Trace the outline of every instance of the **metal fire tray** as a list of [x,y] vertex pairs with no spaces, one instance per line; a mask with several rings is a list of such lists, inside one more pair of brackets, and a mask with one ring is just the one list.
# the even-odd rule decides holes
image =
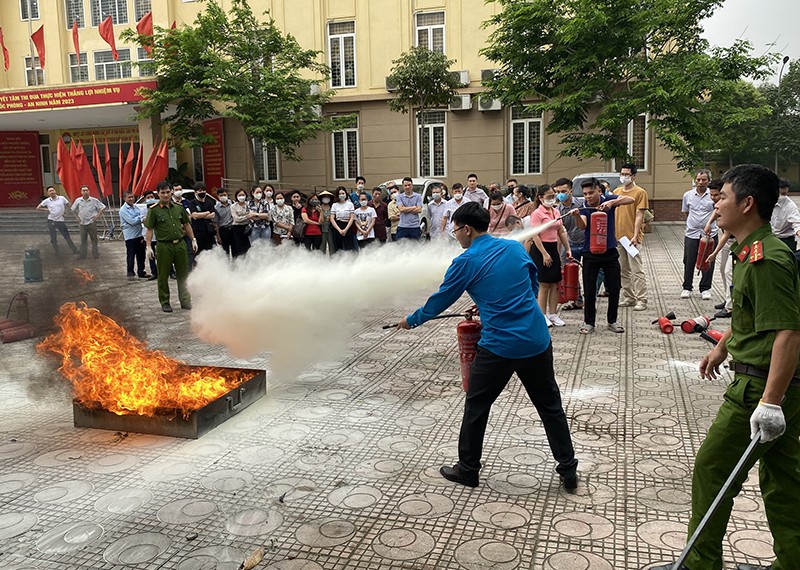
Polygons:
[[125,432],[131,432],[196,439],[235,415],[266,394],[266,372],[261,370],[243,370],[252,373],[252,377],[234,389],[199,409],[194,411],[185,419],[179,411],[167,410],[152,417],[140,415],[118,415],[99,407],[86,407],[73,400],[74,426]]

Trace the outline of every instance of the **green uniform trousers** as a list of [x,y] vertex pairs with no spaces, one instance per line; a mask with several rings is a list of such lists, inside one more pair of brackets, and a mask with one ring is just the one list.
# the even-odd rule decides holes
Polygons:
[[163,305],[170,302],[169,277],[173,263],[176,271],[179,300],[182,307],[190,306],[191,298],[186,285],[188,274],[188,254],[185,241],[182,237],[177,243],[165,242],[158,241],[156,245],[156,260],[159,303]]
[[322,231],[322,239],[320,249],[321,252],[330,255],[336,252],[333,237],[331,231]]
[[[690,570],[719,570],[723,569],[722,544],[733,503],[747,477],[747,471],[760,459],[759,482],[770,530],[773,537],[776,559],[772,566],[772,570],[795,570],[800,562],[800,466],[800,386],[793,385],[788,388],[782,407],[787,423],[786,432],[776,440],[759,445],[745,469],[724,498],[717,512],[707,525],[685,563]],[[692,485],[692,514],[688,531],[691,536],[751,440],[749,420],[764,391],[767,380],[737,373],[725,393],[723,403],[696,457]]]

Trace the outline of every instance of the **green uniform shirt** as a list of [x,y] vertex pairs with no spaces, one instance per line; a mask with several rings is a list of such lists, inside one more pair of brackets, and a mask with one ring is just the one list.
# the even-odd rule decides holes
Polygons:
[[734,361],[764,369],[769,369],[775,334],[777,330],[800,330],[800,281],[795,257],[787,246],[772,234],[770,224],[766,223],[752,233],[741,243],[736,242],[730,247],[733,254],[733,283],[732,294],[733,306],[731,326],[732,334],[727,343],[728,352]]
[[157,235],[158,241],[171,241],[182,239],[184,235],[183,225],[190,222],[189,216],[184,208],[180,205],[170,201],[169,207],[163,207],[159,202],[149,207],[144,224],[146,228],[155,230]]

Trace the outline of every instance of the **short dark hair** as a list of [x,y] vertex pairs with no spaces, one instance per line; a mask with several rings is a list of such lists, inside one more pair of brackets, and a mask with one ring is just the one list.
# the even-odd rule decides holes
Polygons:
[[619,169],[620,171],[623,169],[629,169],[632,175],[635,175],[637,172],[637,168],[635,164],[630,162],[621,165]]
[[134,193],[131,191],[125,191],[122,196],[123,200],[129,196],[134,196]]
[[365,191],[361,191],[359,194],[359,200],[360,200],[362,196],[368,200],[369,200],[371,196]]
[[403,183],[407,181],[411,182],[413,185],[413,179],[411,177],[407,176],[402,179],[402,181]]
[[207,187],[205,183],[203,182],[196,182],[193,187],[195,191],[205,191]]
[[482,205],[477,202],[468,202],[458,207],[452,215],[452,220],[453,224],[460,224],[462,227],[466,225],[470,226],[480,232],[484,232],[488,229],[490,220],[489,213]]
[[48,190],[51,189],[51,188],[55,190],[55,186],[53,185],[49,185],[46,187],[46,191],[50,191]]
[[520,185],[515,188],[515,189],[518,193],[524,196],[525,198],[530,199],[531,197],[531,192],[529,187],[525,185]]
[[781,188],[787,188],[791,189],[791,184],[789,180],[785,178],[780,178],[779,181],[778,187]]
[[457,182],[453,184],[451,188],[451,189],[454,193],[456,190],[463,189],[463,185],[461,183]]
[[337,193],[341,191],[343,191],[347,192],[347,191],[346,187],[342,186],[338,186],[336,189]]
[[501,192],[496,190],[495,190],[490,193],[489,198],[490,202],[494,200],[498,200],[503,201],[503,196]]
[[225,188],[219,188],[217,191],[217,196],[224,194],[227,196],[228,192]]
[[80,190],[83,191],[85,188],[88,192],[90,190],[88,185],[84,184],[80,186]]
[[169,189],[171,188],[169,183],[165,180],[160,182],[156,185],[156,191],[159,192],[162,190]]
[[572,180],[563,177],[558,179],[551,185],[554,187],[563,185],[567,185],[571,190],[573,186],[573,184]]
[[512,215],[508,216],[505,222],[505,226],[509,229],[515,226],[517,222],[521,220],[521,218],[515,215]]
[[507,184],[511,182],[515,182],[513,183],[518,184],[518,180],[515,178],[510,178],[507,180]]
[[582,181],[580,185],[581,188],[594,187],[599,188],[603,187],[600,182],[596,177],[592,177]]
[[360,181],[362,181],[365,185],[366,183],[366,178],[360,175],[355,178],[356,184]]
[[779,197],[779,180],[777,175],[769,169],[761,165],[753,164],[743,164],[735,166],[727,171],[722,178],[723,184],[730,183],[738,203],[748,196],[752,196],[755,202],[759,217],[766,221],[770,220],[775,205]]
[[151,190],[147,190],[149,191],[144,192],[143,196],[145,199],[149,196],[151,196],[155,197],[155,192]]
[[721,190],[722,186],[724,185],[721,179],[712,179],[708,184],[708,186],[707,186],[709,190]]
[[475,178],[477,180],[478,177],[477,174],[473,173],[470,173],[467,177],[467,179],[471,178]]

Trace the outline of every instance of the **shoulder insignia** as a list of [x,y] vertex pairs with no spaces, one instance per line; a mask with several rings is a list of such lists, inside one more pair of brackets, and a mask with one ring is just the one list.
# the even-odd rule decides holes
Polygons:
[[737,256],[740,262],[744,262],[750,252],[750,247],[747,245],[745,245]]
[[763,244],[759,241],[753,241],[752,248],[750,254],[750,263],[760,262],[764,257],[763,250]]
[[157,206],[158,206],[158,202],[152,204],[147,207],[148,209],[152,209]]

